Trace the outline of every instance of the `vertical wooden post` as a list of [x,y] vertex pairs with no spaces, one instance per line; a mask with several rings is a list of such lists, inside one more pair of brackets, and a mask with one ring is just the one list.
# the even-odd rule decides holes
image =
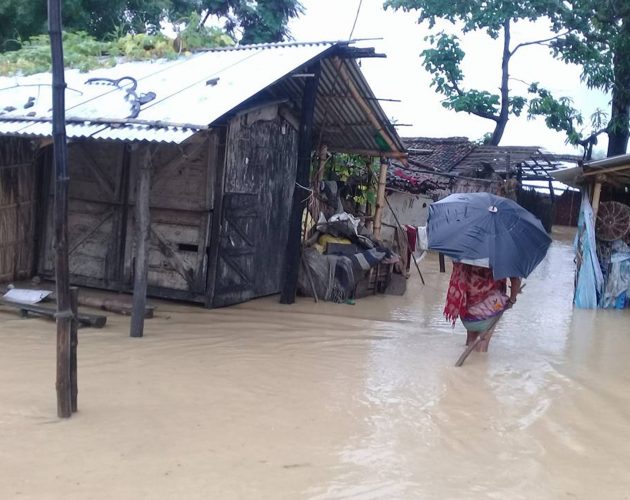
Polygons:
[[208,256],[208,265],[206,285],[206,299],[205,303],[206,307],[212,307],[216,287],[218,263],[220,248],[220,240],[222,231],[224,186],[225,182],[228,130],[222,127],[218,129],[218,133],[216,155],[216,160],[212,168],[216,168],[216,173],[214,179],[214,185],[209,186],[213,191],[213,198]]
[[302,217],[307,204],[308,191],[303,188],[308,186],[310,177],[311,153],[313,148],[312,135],[317,92],[321,70],[321,63],[317,61],[309,70],[313,77],[306,79],[302,101],[301,117],[298,144],[298,156],[296,180],[293,196],[292,209],[289,221],[289,226],[287,244],[284,262],[284,281],[281,293],[280,302],[284,304],[294,304],[297,290],[298,272],[300,257]]
[[445,262],[445,258],[444,254],[440,253],[439,254],[439,272],[441,273],[445,273],[446,271]]
[[319,183],[323,180],[324,176],[325,165],[327,161],[328,155],[328,147],[324,144],[319,148],[318,153],[318,168],[312,183],[316,190],[318,189]]
[[130,325],[130,337],[143,337],[143,332],[147,290],[148,270],[148,257],[150,230],[150,194],[151,172],[151,149],[147,143],[144,156],[138,164],[137,173],[135,205],[135,231],[136,235],[133,301],[132,314]]
[[592,206],[593,214],[593,223],[596,224],[598,211],[599,207],[601,194],[602,182],[601,178],[598,176],[594,185],[593,192]]
[[118,234],[118,258],[115,267],[115,278],[118,283],[117,289],[122,292],[125,287],[125,251],[127,244],[127,235],[129,212],[129,191],[130,183],[131,161],[132,154],[137,148],[136,144],[123,143],[123,150],[121,167],[119,204],[121,204],[120,224]]
[[[373,229],[373,219],[371,219],[372,214],[373,216],[372,210],[373,208],[371,203],[366,202],[366,221],[365,226],[367,230],[372,231]],[[372,168],[373,158],[370,156],[366,162],[367,174],[367,181],[368,191],[372,185],[373,175]]]
[[380,239],[382,224],[382,214],[385,203],[385,193],[388,164],[387,159],[381,158],[380,168],[379,173],[378,186],[374,219],[374,226],[373,234],[376,239]]
[[60,0],[48,0],[48,24],[51,48],[53,91],[52,89],[53,131],[53,146],[56,181],[55,188],[55,230],[56,252],[55,270],[57,305],[57,347],[56,370],[57,412],[60,418],[69,418],[72,412],[71,399],[71,331],[72,318],[69,281],[68,236],[67,220],[69,179],[67,165],[67,150],[65,124],[65,85],[63,54],[61,6]]
[[78,332],[78,320],[77,316],[78,312],[78,299],[79,287],[70,287],[71,305],[72,315],[73,313],[71,332],[71,358],[70,362],[71,394],[71,406],[72,412],[77,412],[78,408],[78,388],[77,365]]
[[550,233],[556,221],[556,199],[555,192],[553,184],[553,180],[550,178],[548,181],[548,185],[550,193],[550,207],[549,228]]
[[550,199],[552,203],[552,205],[555,201],[555,191],[553,185],[553,180],[549,178],[548,185],[550,192]]

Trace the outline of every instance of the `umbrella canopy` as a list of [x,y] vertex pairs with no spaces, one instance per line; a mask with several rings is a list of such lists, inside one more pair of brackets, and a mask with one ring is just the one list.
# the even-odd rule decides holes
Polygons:
[[542,224],[536,217],[513,201],[487,193],[468,193],[464,194],[453,194],[430,206],[427,230],[429,248],[440,252],[454,259],[492,268],[495,279],[501,279],[509,277],[527,277],[544,258],[551,241]]

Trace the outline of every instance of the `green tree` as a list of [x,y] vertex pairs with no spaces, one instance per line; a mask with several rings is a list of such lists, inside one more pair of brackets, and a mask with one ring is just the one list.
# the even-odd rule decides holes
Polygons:
[[[116,30],[126,33],[141,33],[155,31],[170,5],[170,0],[64,0],[62,13],[64,29],[68,31],[83,31],[101,40]],[[45,34],[47,30],[47,0],[0,0],[0,50],[14,49],[19,47],[22,41],[36,35]]]
[[236,39],[240,38],[237,34],[241,33],[240,42],[244,44],[272,42],[281,42],[290,36],[287,27],[289,21],[303,13],[303,8],[299,0],[258,0],[254,2],[250,0],[173,0],[171,11],[173,17],[184,15],[192,11],[205,16],[202,25],[209,16],[215,15],[225,21],[224,28]]
[[488,36],[503,43],[500,67],[499,93],[463,87],[464,75],[460,67],[465,55],[458,37],[444,32],[434,33],[426,37],[432,47],[422,52],[424,68],[433,75],[432,84],[438,93],[444,95],[443,106],[458,112],[466,112],[493,121],[494,129],[488,140],[491,145],[499,145],[511,115],[519,116],[527,104],[527,97],[515,94],[510,85],[510,63],[515,54],[525,47],[533,45],[546,45],[566,35],[558,22],[552,25],[558,28],[552,37],[513,44],[511,39],[513,24],[520,21],[533,21],[550,13],[555,18],[554,8],[561,9],[556,0],[487,0],[483,1],[461,0],[386,0],[386,8],[418,11],[419,22],[427,22],[430,28],[434,28],[438,20],[444,20],[454,24],[460,23],[464,32],[485,31]]
[[594,140],[599,135],[605,133],[608,137],[608,157],[626,153],[630,135],[630,2],[626,0],[565,0],[561,15],[554,17],[555,29],[571,31],[569,35],[552,42],[552,47],[556,56],[563,61],[580,65],[583,69],[582,78],[589,87],[598,89],[611,93],[611,107],[608,122],[584,140]]
[[[68,31],[82,31],[101,40],[109,38],[115,33],[116,38],[128,34],[146,33],[153,34],[158,30],[162,20],[183,21],[185,25],[196,22],[200,30],[205,23],[198,21],[204,15],[204,21],[211,15],[219,16],[225,23],[225,28],[235,41],[240,36],[241,43],[278,42],[288,37],[287,22],[304,12],[299,0],[259,0],[255,2],[246,0],[64,0],[63,17],[64,29]],[[30,37],[46,33],[47,12],[46,0],[0,0],[0,51],[15,50]]]

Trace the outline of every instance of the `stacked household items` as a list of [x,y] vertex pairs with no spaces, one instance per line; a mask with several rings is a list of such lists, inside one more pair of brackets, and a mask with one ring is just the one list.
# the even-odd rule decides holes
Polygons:
[[[387,271],[391,274],[391,267],[400,261],[398,256],[376,239],[357,218],[345,212],[333,214],[327,219],[322,215],[305,244],[303,250],[298,284],[300,293],[318,299],[340,303],[351,301],[364,294],[370,271],[382,265],[388,265]],[[378,281],[378,272],[373,280]],[[374,285],[379,288],[378,283]],[[359,286],[363,283],[364,287]]]
[[615,201],[600,202],[596,218],[596,225],[592,224],[593,214],[588,198],[584,194],[578,225],[578,233],[576,241],[578,271],[575,294],[575,306],[582,308],[607,308],[622,309],[630,306],[630,205]]

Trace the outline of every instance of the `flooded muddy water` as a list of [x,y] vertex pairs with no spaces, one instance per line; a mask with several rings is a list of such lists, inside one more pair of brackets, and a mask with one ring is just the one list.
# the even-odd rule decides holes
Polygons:
[[463,349],[465,333],[460,324],[453,330],[441,315],[448,275],[437,273],[437,261],[430,257],[421,263],[427,286],[412,275],[405,297],[379,296],[358,300],[356,305],[315,304],[308,298],[283,307],[274,296],[227,309],[211,310],[159,302],[157,318],[147,321],[144,339],[128,339],[128,318],[111,315],[106,329],[80,329],[79,362],[79,413],[66,421],[57,420],[54,386],[55,325],[39,319],[22,319],[0,307],[0,499],[70,499],[616,499],[630,498],[630,477],[626,471],[630,458],[630,314],[616,311],[577,311],[572,309],[573,255],[569,233],[560,231],[546,259],[533,274],[514,309],[502,318],[487,354],[473,353],[462,368],[452,366]]

